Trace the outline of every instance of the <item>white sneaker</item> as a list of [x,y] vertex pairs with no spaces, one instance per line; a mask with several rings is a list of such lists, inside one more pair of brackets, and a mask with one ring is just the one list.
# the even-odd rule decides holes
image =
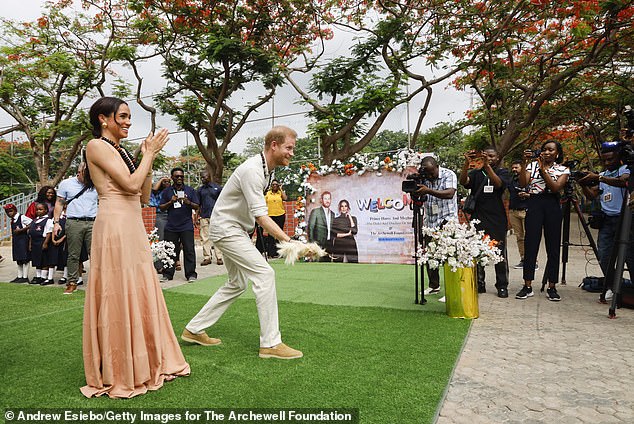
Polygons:
[[614,295],[612,290],[610,289],[609,288],[606,292],[605,297],[606,300],[609,300],[613,298],[613,294]]
[[428,288],[424,290],[424,294],[427,295],[437,294],[440,292],[440,288]]
[[438,300],[439,302],[444,303],[446,302],[446,297],[444,296],[439,299]]

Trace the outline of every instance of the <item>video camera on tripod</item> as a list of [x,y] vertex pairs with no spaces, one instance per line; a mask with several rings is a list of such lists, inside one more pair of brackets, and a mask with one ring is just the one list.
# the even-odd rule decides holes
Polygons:
[[416,191],[421,187],[419,186],[424,185],[427,179],[423,169],[419,168],[418,172],[407,175],[406,179],[402,183],[402,192],[409,193],[413,200],[420,202],[425,202],[427,199],[427,195],[416,194]]

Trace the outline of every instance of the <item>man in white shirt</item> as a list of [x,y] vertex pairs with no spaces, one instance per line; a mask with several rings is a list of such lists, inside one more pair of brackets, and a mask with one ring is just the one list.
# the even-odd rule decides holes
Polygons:
[[57,191],[57,198],[54,211],[54,234],[59,234],[61,230],[59,221],[65,206],[67,207],[66,214],[67,218],[66,229],[68,252],[68,281],[64,294],[71,294],[76,290],[80,277],[80,268],[82,247],[84,246],[90,254],[92,229],[98,208],[98,194],[92,185],[86,185],[84,179],[86,165],[83,161],[79,166],[77,176],[68,178],[61,182]]
[[265,151],[248,159],[235,170],[224,187],[212,211],[210,237],[216,248],[221,250],[228,273],[228,280],[186,326],[181,337],[185,341],[206,346],[217,345],[221,343],[220,339],[211,338],[205,333],[205,329],[215,324],[227,309],[246,289],[249,280],[253,282],[252,288],[255,295],[260,325],[260,342],[259,357],[266,358],[292,359],[303,357],[302,352],[289,347],[282,342],[280,333],[274,271],[252,243],[249,234],[253,232],[256,222],[274,238],[281,241],[290,241],[290,237],[268,216],[268,210],[264,195],[273,179],[272,171],[278,166],[287,166],[293,156],[297,133],[288,127],[279,126],[271,129],[265,137]]

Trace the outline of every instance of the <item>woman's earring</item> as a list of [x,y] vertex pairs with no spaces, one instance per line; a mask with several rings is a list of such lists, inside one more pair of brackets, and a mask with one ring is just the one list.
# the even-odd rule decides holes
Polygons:
[[106,122],[102,122],[101,124],[102,128],[105,128],[103,129],[107,128],[108,124]]

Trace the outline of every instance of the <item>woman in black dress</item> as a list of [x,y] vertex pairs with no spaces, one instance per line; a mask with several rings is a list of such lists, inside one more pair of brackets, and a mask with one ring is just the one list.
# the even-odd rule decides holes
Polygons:
[[348,201],[344,199],[340,201],[338,205],[340,214],[334,220],[332,226],[332,231],[334,235],[333,254],[335,262],[343,262],[345,258],[348,263],[358,263],[358,251],[356,241],[354,237],[357,233],[358,229],[357,222],[357,218],[350,214],[350,206]]

